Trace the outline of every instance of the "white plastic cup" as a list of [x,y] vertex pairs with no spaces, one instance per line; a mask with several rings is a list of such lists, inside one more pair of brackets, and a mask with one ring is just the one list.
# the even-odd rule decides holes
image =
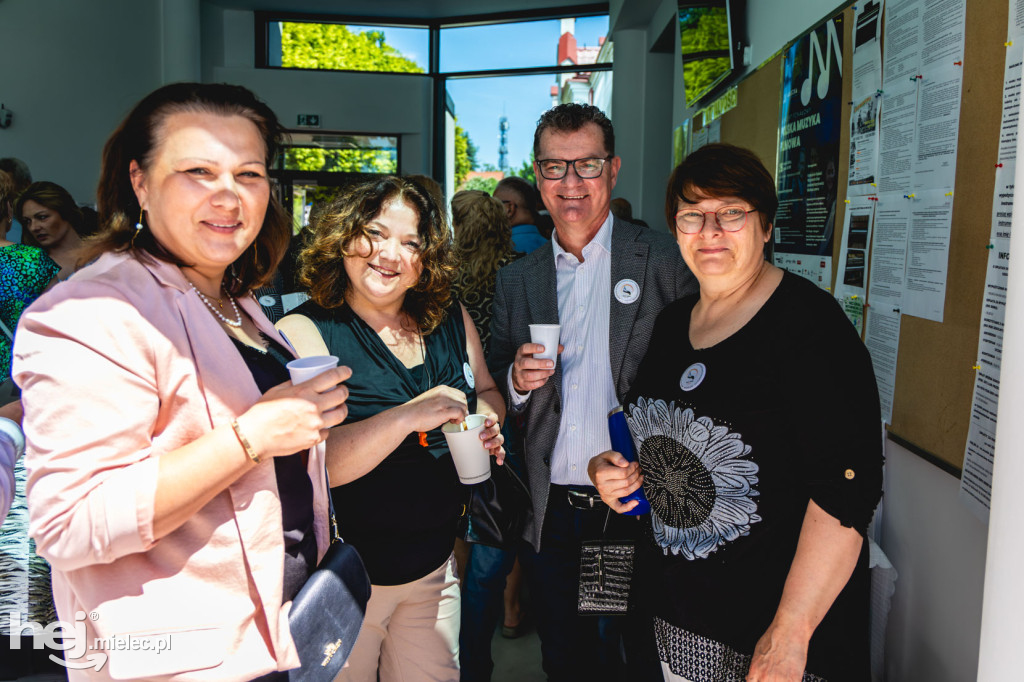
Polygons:
[[298,384],[313,378],[326,371],[338,366],[339,358],[332,355],[330,356],[311,356],[290,361],[286,366],[290,374],[291,380],[293,384]]
[[483,414],[471,414],[464,418],[462,423],[447,422],[441,426],[450,450],[461,482],[468,485],[479,483],[489,478],[491,474],[490,463],[490,455],[479,435],[484,426],[486,418]]
[[529,324],[532,343],[544,346],[544,351],[540,353],[534,353],[533,357],[537,359],[546,359],[555,361],[557,357],[559,344],[560,328],[560,324]]

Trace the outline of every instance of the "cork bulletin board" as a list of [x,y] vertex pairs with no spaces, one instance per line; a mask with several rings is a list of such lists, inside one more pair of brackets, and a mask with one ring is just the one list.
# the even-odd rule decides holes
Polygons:
[[[1001,112],[1008,8],[1007,0],[971,0],[967,6],[963,88],[953,211],[944,315],[942,324],[909,315],[902,316],[890,438],[956,476],[960,476],[970,418],[986,268]],[[721,116],[721,140],[753,149],[773,172],[777,153],[783,50],[778,55],[738,83],[738,105]],[[843,68],[844,102],[850,100],[854,12],[849,6],[844,12]],[[838,267],[848,170],[845,163],[840,168],[833,264]],[[849,158],[849,106],[845,106],[843,116],[843,135],[839,158]]]

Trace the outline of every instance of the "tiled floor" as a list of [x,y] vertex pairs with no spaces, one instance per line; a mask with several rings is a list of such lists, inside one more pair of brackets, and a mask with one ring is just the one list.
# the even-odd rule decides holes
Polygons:
[[492,656],[494,667],[492,682],[544,682],[546,678],[541,667],[540,643],[536,630],[532,629],[521,637],[514,639],[505,639],[498,628],[492,643]]

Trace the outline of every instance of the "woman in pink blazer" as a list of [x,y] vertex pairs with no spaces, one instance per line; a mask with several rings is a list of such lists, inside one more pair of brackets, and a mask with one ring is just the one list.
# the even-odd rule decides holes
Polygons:
[[346,415],[345,367],[293,386],[282,363],[292,356],[249,292],[268,279],[285,251],[291,224],[271,193],[267,172],[283,134],[273,112],[243,87],[184,83],[165,86],[140,101],[105,146],[99,196],[102,232],[92,244],[93,263],[39,299],[22,317],[15,346],[14,375],[24,394],[30,533],[51,565],[58,616],[74,635],[63,652],[72,679],[248,680],[299,665],[286,620],[291,600],[328,545],[325,467],[315,448]]

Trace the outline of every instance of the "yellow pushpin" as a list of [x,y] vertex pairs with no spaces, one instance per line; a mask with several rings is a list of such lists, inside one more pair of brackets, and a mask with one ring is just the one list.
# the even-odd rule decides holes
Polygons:
[[843,201],[847,204],[849,204],[851,203],[850,199],[846,199]]
[[1013,41],[1012,40],[1004,43],[1004,46],[1009,47],[1013,45]]
[[870,183],[872,187],[876,187],[878,186],[877,183]]
[[916,198],[916,194],[912,193],[908,195],[910,199],[911,198]]
[[858,295],[854,294],[855,295],[851,295],[851,299],[857,299],[858,297]]
[[972,366],[972,369],[976,370],[980,370],[981,368],[981,366],[979,365],[976,365]]
[[946,193],[945,192],[945,196],[953,196],[953,192],[951,191]]

